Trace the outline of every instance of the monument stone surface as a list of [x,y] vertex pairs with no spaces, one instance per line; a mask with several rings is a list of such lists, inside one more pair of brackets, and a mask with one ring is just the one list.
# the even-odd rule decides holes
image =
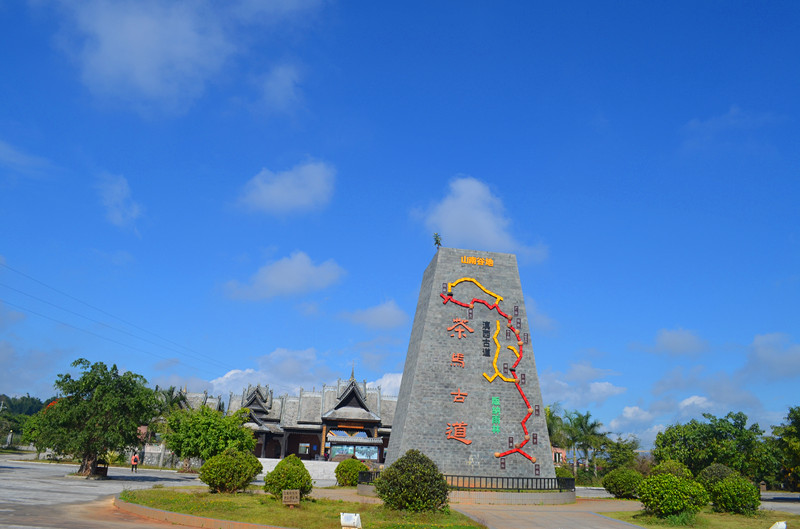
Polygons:
[[424,273],[394,419],[386,463],[390,464],[410,449],[417,449],[432,459],[443,473],[464,476],[531,477],[556,477],[518,269],[515,255],[441,247]]

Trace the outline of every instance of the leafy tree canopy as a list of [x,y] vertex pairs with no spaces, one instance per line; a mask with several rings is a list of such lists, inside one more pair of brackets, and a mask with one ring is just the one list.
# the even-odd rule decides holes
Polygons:
[[791,487],[796,488],[800,487],[800,406],[789,409],[785,422],[778,426],[773,426],[773,434],[775,437],[775,444],[779,452],[780,461],[784,478]]
[[243,426],[247,419],[250,410],[244,408],[239,410],[233,415],[225,416],[220,412],[204,406],[197,410],[187,409],[174,412],[167,419],[169,431],[166,435],[166,445],[179,457],[186,459],[195,457],[207,460],[214,456],[222,453],[228,448],[233,448],[245,452],[252,452],[255,447],[256,441],[251,430]]
[[32,417],[26,425],[25,440],[32,442],[38,450],[51,449],[58,453],[73,455],[81,459],[80,474],[87,475],[96,473],[97,461],[100,454],[110,451],[120,451],[140,443],[138,427],[150,421],[157,409],[153,391],[146,386],[146,380],[140,375],[129,372],[120,374],[116,365],[109,368],[102,362],[91,364],[88,360],[80,358],[71,365],[82,370],[81,377],[75,378],[69,374],[59,374],[54,385],[62,396]]
[[754,477],[759,473],[759,469],[769,465],[763,460],[769,456],[764,451],[761,437],[763,432],[756,423],[747,428],[747,416],[741,412],[730,412],[722,419],[710,414],[703,415],[708,422],[693,420],[685,424],[672,425],[657,435],[653,452],[656,462],[673,459],[686,465],[695,475],[712,463],[721,463],[747,476]]
[[633,468],[636,462],[637,456],[636,451],[640,446],[640,442],[637,437],[632,435],[625,438],[618,436],[616,440],[607,439],[604,446],[604,450],[606,455],[606,463],[605,467],[609,470],[613,470],[619,468]]

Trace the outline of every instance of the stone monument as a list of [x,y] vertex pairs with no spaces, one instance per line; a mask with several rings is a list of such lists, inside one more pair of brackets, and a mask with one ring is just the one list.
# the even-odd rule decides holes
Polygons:
[[432,459],[444,474],[464,476],[519,477],[555,477],[549,438],[515,255],[440,247],[424,273],[393,423],[386,464],[390,464],[409,449],[417,449]]

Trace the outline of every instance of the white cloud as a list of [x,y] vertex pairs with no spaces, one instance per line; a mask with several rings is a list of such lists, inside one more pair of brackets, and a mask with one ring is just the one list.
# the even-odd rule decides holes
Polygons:
[[373,382],[368,382],[367,387],[380,387],[383,395],[398,395],[402,379],[402,373],[387,373]]
[[[3,330],[13,326],[18,322],[24,320],[27,316],[23,313],[6,308],[4,303],[0,300],[0,330]],[[4,262],[1,255],[0,257],[0,263]]]
[[365,309],[343,314],[344,318],[352,322],[369,328],[382,329],[388,329],[402,326],[406,324],[408,320],[408,315],[401,309],[398,306],[394,300],[389,300],[376,306]]
[[277,348],[271,352],[262,356],[257,359],[257,368],[233,369],[209,382],[214,394],[221,394],[226,397],[229,393],[238,395],[250,385],[267,385],[273,390],[275,395],[287,393],[295,396],[301,389],[310,390],[315,387],[320,389],[323,384],[336,380],[336,376],[319,357],[315,349],[311,348],[300,350],[293,350],[285,348]]
[[709,345],[707,341],[699,337],[694,331],[679,328],[674,330],[666,329],[660,329],[656,335],[654,345],[649,345],[638,342],[629,344],[629,349],[634,350],[641,350],[674,356],[685,355],[696,355],[700,353],[708,351]]
[[768,380],[777,380],[800,377],[800,344],[792,343],[789,335],[782,333],[756,335],[749,348],[748,361],[742,373],[747,374],[758,374]]
[[337,282],[345,272],[335,261],[329,260],[317,265],[313,263],[308,255],[301,251],[297,251],[286,257],[261,267],[246,285],[236,281],[230,281],[225,285],[230,298],[248,300],[261,300],[279,296],[286,296],[303,294],[323,289]]
[[287,171],[275,173],[265,168],[245,184],[239,199],[239,203],[251,210],[278,215],[312,210],[326,205],[331,199],[334,188],[335,169],[329,164],[322,162],[309,162],[295,166]]
[[692,331],[679,328],[674,330],[662,329],[658,331],[653,351],[676,355],[683,355],[700,353],[708,350],[708,343],[704,340],[700,338]]
[[1,392],[11,396],[30,394],[45,399],[55,395],[56,391],[52,384],[56,377],[56,371],[61,369],[57,366],[63,366],[64,358],[74,355],[74,351],[57,350],[44,350],[29,348],[19,348],[9,341],[0,340],[0,388],[3,388]]
[[609,424],[610,428],[615,431],[628,426],[637,424],[648,423],[654,419],[655,415],[652,413],[637,406],[625,406],[621,415],[612,420]]
[[581,363],[572,364],[566,373],[544,371],[540,376],[540,382],[542,389],[542,396],[546,403],[553,402],[561,402],[565,407],[576,408],[582,408],[592,404],[600,406],[608,399],[625,392],[625,387],[617,386],[610,382],[597,379],[618,374],[610,370],[596,368],[586,361]]
[[449,247],[494,251],[515,252],[529,259],[539,262],[545,260],[548,255],[548,249],[545,245],[527,246],[516,240],[510,233],[511,220],[506,214],[504,205],[499,197],[495,196],[486,184],[472,177],[464,176],[451,180],[448,194],[439,202],[430,207],[424,215],[424,222],[429,231],[440,233],[444,244]]
[[532,329],[542,332],[551,332],[556,330],[557,326],[557,322],[552,318],[540,310],[536,302],[532,299],[525,299],[525,306],[529,321]]
[[105,174],[98,179],[97,188],[103,205],[106,209],[106,218],[113,224],[121,228],[130,228],[136,231],[135,225],[135,221],[142,215],[143,209],[141,205],[132,199],[131,192],[128,182],[123,176],[117,175]]
[[745,111],[734,105],[724,114],[705,119],[695,118],[689,121],[684,128],[685,139],[683,143],[683,149],[687,151],[707,150],[717,147],[731,147],[738,146],[749,151],[762,151],[770,148],[765,144],[759,143],[750,135],[753,131],[782,122],[782,118],[770,113],[761,113]]
[[45,159],[27,154],[4,141],[0,140],[0,165],[1,165],[15,172],[33,175],[40,173],[42,171],[51,167],[51,163]]
[[274,66],[271,70],[265,77],[262,84],[262,92],[263,100],[267,109],[272,109],[286,112],[297,106],[302,100],[299,85],[301,78],[299,69],[296,65],[286,64]]
[[713,404],[709,399],[703,396],[693,395],[679,402],[679,409],[684,413],[693,413],[697,411],[708,411],[712,408]]
[[65,43],[67,50],[77,58],[84,84],[96,94],[132,99],[163,102],[174,105],[196,98],[203,91],[206,81],[220,70],[223,64],[236,48],[226,34],[218,13],[214,13],[207,4],[147,1],[133,2],[109,2],[100,0],[66,3],[73,25],[69,29],[73,32]]
[[[232,58],[252,52],[251,46],[259,40],[249,37],[254,33],[267,33],[279,27],[306,23],[324,4],[321,0],[280,0],[265,2],[249,0],[211,3],[207,2],[167,2],[156,0],[143,0],[136,2],[116,2],[103,0],[62,3],[68,16],[58,39],[64,51],[74,59],[80,70],[82,82],[96,95],[140,104],[182,110],[203,94],[207,85],[225,74],[236,74]],[[298,98],[297,79],[278,65],[271,73],[264,100],[284,108],[291,98]],[[269,61],[275,54],[274,50],[261,47],[257,52],[262,61]]]

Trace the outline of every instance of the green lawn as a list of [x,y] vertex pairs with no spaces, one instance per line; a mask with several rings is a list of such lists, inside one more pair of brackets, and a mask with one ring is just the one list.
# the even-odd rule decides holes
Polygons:
[[[759,511],[755,516],[747,516],[713,512],[709,507],[697,514],[694,525],[688,526],[703,529],[767,529],[777,521],[786,521],[789,528],[800,527],[800,515],[773,511]],[[646,528],[656,528],[661,529],[672,526],[665,520],[659,519],[653,516],[644,514],[640,512],[621,512],[601,513],[606,516]]]
[[393,511],[380,504],[369,504],[331,500],[304,500],[299,508],[289,509],[268,495],[252,493],[228,494],[212,494],[204,490],[178,491],[167,488],[127,491],[121,494],[122,500],[164,510],[212,518],[307,529],[341,529],[339,512],[360,513],[364,529],[440,528],[457,529],[473,529],[486,527],[457,512],[429,514],[415,514]]

